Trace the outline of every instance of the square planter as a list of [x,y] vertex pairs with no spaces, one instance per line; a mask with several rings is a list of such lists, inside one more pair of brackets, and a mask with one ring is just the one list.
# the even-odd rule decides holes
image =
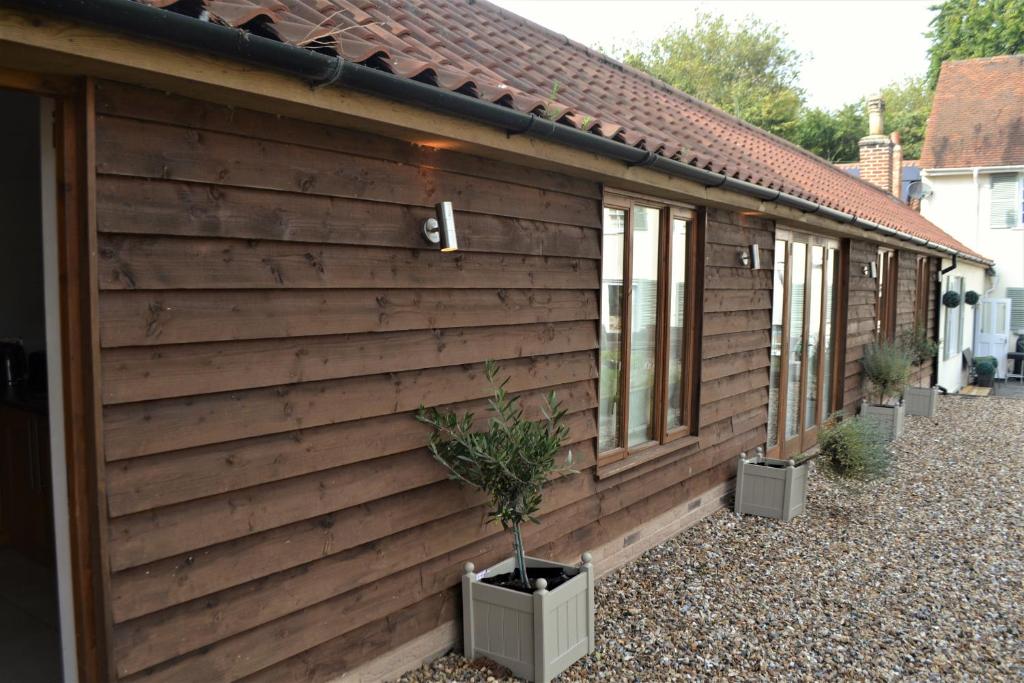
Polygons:
[[908,387],[903,394],[905,410],[905,415],[918,416],[923,416],[931,418],[935,417],[936,412],[937,398],[939,394],[938,388],[934,387],[930,388],[912,387]]
[[462,583],[464,655],[468,660],[481,656],[503,665],[520,678],[541,683],[549,681],[582,657],[594,651],[594,571],[589,553],[584,553],[579,567],[527,557],[527,567],[561,568],[577,575],[548,592],[543,579],[537,579],[535,592],[530,594],[484,583],[479,579],[514,571],[515,562],[511,558],[476,574],[472,563],[466,563]]
[[905,407],[902,402],[894,406],[884,405],[886,406],[873,405],[863,401],[861,407],[860,414],[862,418],[874,421],[878,425],[883,436],[888,442],[898,437],[903,433],[904,427]]
[[788,521],[805,510],[806,503],[806,495],[808,463],[797,465],[794,460],[772,460],[763,458],[763,451],[759,448],[756,457],[748,460],[745,453],[740,455],[737,472],[734,509],[736,513],[756,515]]

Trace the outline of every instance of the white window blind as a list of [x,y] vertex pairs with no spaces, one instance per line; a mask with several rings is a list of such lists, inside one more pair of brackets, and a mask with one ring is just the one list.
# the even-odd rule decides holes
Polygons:
[[1016,333],[1024,333],[1024,287],[1007,287],[1007,296],[1011,301],[1011,316],[1010,329]]
[[990,228],[1014,228],[1023,222],[1024,200],[1016,173],[998,173],[991,176],[990,182],[991,192],[990,215]]

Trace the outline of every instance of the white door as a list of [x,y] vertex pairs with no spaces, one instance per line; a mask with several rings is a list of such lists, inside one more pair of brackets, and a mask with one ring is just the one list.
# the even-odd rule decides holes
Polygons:
[[975,357],[984,356],[994,356],[998,361],[997,377],[1005,380],[1007,365],[1007,356],[1010,334],[1010,299],[982,299],[977,304],[975,314],[976,318],[975,323],[974,352]]

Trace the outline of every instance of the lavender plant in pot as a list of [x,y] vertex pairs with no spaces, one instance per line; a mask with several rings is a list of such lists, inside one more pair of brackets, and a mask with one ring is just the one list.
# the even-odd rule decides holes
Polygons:
[[901,395],[909,379],[912,361],[905,348],[898,343],[884,340],[867,345],[861,360],[865,378],[869,384],[868,396],[862,403],[860,414],[865,419],[875,422],[886,440],[891,440],[901,435],[903,431],[905,410]]
[[[924,378],[918,373],[918,387],[912,384],[904,389],[903,395],[906,414],[915,416],[935,417],[937,398],[939,391],[937,387],[930,386],[930,378]],[[924,327],[918,326],[903,332],[900,337],[899,342],[910,358],[913,367],[919,369],[929,360],[936,357],[938,350],[938,344],[930,338]]]
[[508,378],[498,381],[499,366],[488,360],[484,371],[492,390],[485,430],[479,430],[472,412],[461,415],[421,407],[416,418],[433,428],[428,450],[455,480],[484,492],[489,500],[490,518],[499,522],[512,537],[513,556],[478,573],[472,563],[466,563],[462,580],[464,653],[469,660],[482,655],[510,669],[515,675],[533,681],[548,681],[594,649],[594,572],[589,553],[584,553],[580,565],[568,565],[527,556],[521,528],[525,522],[538,522],[543,487],[554,473],[571,473],[572,455],[570,450],[564,465],[559,465],[557,455],[568,434],[564,411],[553,392],[548,396],[539,421],[526,420],[519,397],[507,393]]

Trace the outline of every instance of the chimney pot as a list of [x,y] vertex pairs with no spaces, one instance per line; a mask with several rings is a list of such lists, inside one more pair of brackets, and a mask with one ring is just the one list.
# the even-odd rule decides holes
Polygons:
[[869,135],[884,135],[884,118],[885,104],[883,98],[880,94],[870,97],[868,101],[869,127]]

